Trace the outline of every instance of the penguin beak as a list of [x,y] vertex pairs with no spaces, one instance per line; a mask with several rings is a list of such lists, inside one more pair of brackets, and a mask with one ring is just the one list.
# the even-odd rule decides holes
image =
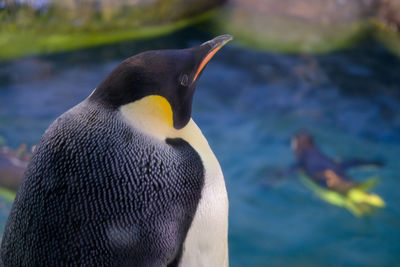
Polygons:
[[207,64],[219,49],[232,39],[232,35],[221,35],[198,46],[179,51],[179,53],[187,53],[188,56],[182,58],[191,60],[182,66],[183,70],[180,72],[185,72],[190,71],[190,77],[193,77],[189,83],[188,89],[183,92],[180,91],[169,100],[172,104],[173,116],[173,125],[175,129],[182,129],[189,121],[191,116],[192,102],[195,88],[198,80],[202,72]]
[[196,71],[192,82],[194,83],[197,79],[207,64],[220,48],[234,38],[230,34],[226,34],[217,37],[200,45],[200,48],[206,49],[206,53],[203,57]]

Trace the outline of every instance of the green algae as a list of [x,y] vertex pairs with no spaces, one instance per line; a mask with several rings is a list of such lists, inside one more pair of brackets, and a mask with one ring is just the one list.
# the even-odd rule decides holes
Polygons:
[[94,46],[119,42],[124,40],[141,39],[164,35],[207,19],[215,8],[223,0],[157,0],[153,1],[141,0],[129,3],[117,0],[112,2],[100,0],[86,1],[71,1],[67,0],[59,1],[54,0],[41,5],[36,2],[21,2],[12,0],[4,4],[0,4],[0,59],[9,60],[29,55],[33,55],[67,51]]
[[0,196],[6,200],[12,203],[14,200],[16,196],[16,193],[15,192],[5,188],[1,187],[0,188]]
[[27,28],[23,29],[10,25],[6,28],[0,29],[0,59],[9,60],[29,55],[42,54],[73,50],[88,47],[119,42],[124,40],[141,39],[149,38],[170,33],[188,26],[205,20],[211,16],[212,10],[192,18],[180,20],[161,25],[156,25],[137,27],[133,26],[117,27],[108,26],[103,28],[94,26],[84,29],[76,30],[65,28],[50,29],[52,27],[42,28],[40,24],[32,28]]

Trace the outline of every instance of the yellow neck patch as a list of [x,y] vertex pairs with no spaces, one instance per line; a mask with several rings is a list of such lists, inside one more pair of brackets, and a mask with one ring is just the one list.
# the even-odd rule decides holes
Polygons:
[[151,134],[157,137],[161,137],[165,135],[173,129],[173,116],[172,109],[168,101],[164,97],[156,95],[150,95],[152,96],[147,96],[139,100],[125,105],[120,108],[121,112],[128,121],[138,129]]
[[128,123],[138,130],[148,135],[163,141],[167,138],[181,138],[187,141],[200,155],[203,161],[213,160],[215,157],[210,148],[207,141],[198,127],[191,118],[186,126],[178,130],[173,127],[173,118],[172,109],[168,101],[163,97],[156,95],[151,95],[134,102],[125,105],[120,108],[121,113]]

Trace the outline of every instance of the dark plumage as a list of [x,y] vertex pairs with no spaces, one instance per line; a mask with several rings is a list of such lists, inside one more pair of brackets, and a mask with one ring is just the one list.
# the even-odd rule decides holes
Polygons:
[[[57,119],[46,132],[38,145],[29,165],[17,196],[3,238],[1,257],[6,266],[50,266],[74,264],[96,266],[162,266],[173,261],[179,254],[183,240],[189,227],[201,194],[203,183],[203,167],[197,154],[183,139],[172,139],[167,141],[168,146],[154,143],[150,146],[143,134],[134,131],[118,119],[116,112],[105,112],[101,107],[89,104],[85,101]],[[159,231],[153,232],[156,227]]]
[[[129,122],[129,117],[133,120],[155,118],[172,115],[167,119],[150,125],[161,123],[171,131],[177,132],[189,122],[191,115],[191,105],[197,78],[212,55],[232,37],[221,36],[191,49],[153,51],[145,52],[124,61],[113,70],[87,99],[59,117],[46,131],[37,146],[25,173],[10,214],[5,230],[1,246],[1,258],[5,266],[177,266],[182,256],[185,239],[196,212],[205,182],[205,169],[201,157],[188,141],[177,137],[171,138],[167,135],[156,139],[151,132],[142,131],[140,124]],[[164,104],[154,101],[141,113],[133,108],[130,115],[122,112],[121,108],[147,97],[166,100]],[[153,111],[162,106],[165,112],[160,114]],[[226,195],[224,183],[219,192]],[[213,169],[220,170],[217,160]],[[199,133],[195,132],[192,138],[198,138]],[[190,139],[191,135],[186,132],[186,137]],[[227,257],[227,251],[221,258]],[[223,179],[222,173],[217,178]]]

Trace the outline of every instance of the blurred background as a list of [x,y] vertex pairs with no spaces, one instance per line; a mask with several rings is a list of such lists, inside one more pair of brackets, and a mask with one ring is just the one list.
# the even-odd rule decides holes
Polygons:
[[[121,60],[143,51],[153,49],[182,48],[197,45],[219,34],[228,33],[234,35],[235,40],[222,49],[209,64],[201,77],[195,96],[192,116],[204,133],[221,164],[225,177],[230,203],[229,245],[231,266],[400,266],[400,89],[400,0],[112,0],[2,0],[0,4],[0,195],[0,233],[2,233],[22,171],[29,160],[31,147],[37,143],[45,130],[55,118],[84,99]],[[274,174],[288,168],[296,160],[289,143],[291,138],[299,129],[308,129],[323,152],[335,159],[355,158],[380,159],[386,164],[383,168],[351,170],[348,174],[357,181],[379,176],[381,183],[372,190],[386,201],[386,206],[367,216],[356,217],[345,209],[324,202],[300,182],[296,173],[277,178]]]

